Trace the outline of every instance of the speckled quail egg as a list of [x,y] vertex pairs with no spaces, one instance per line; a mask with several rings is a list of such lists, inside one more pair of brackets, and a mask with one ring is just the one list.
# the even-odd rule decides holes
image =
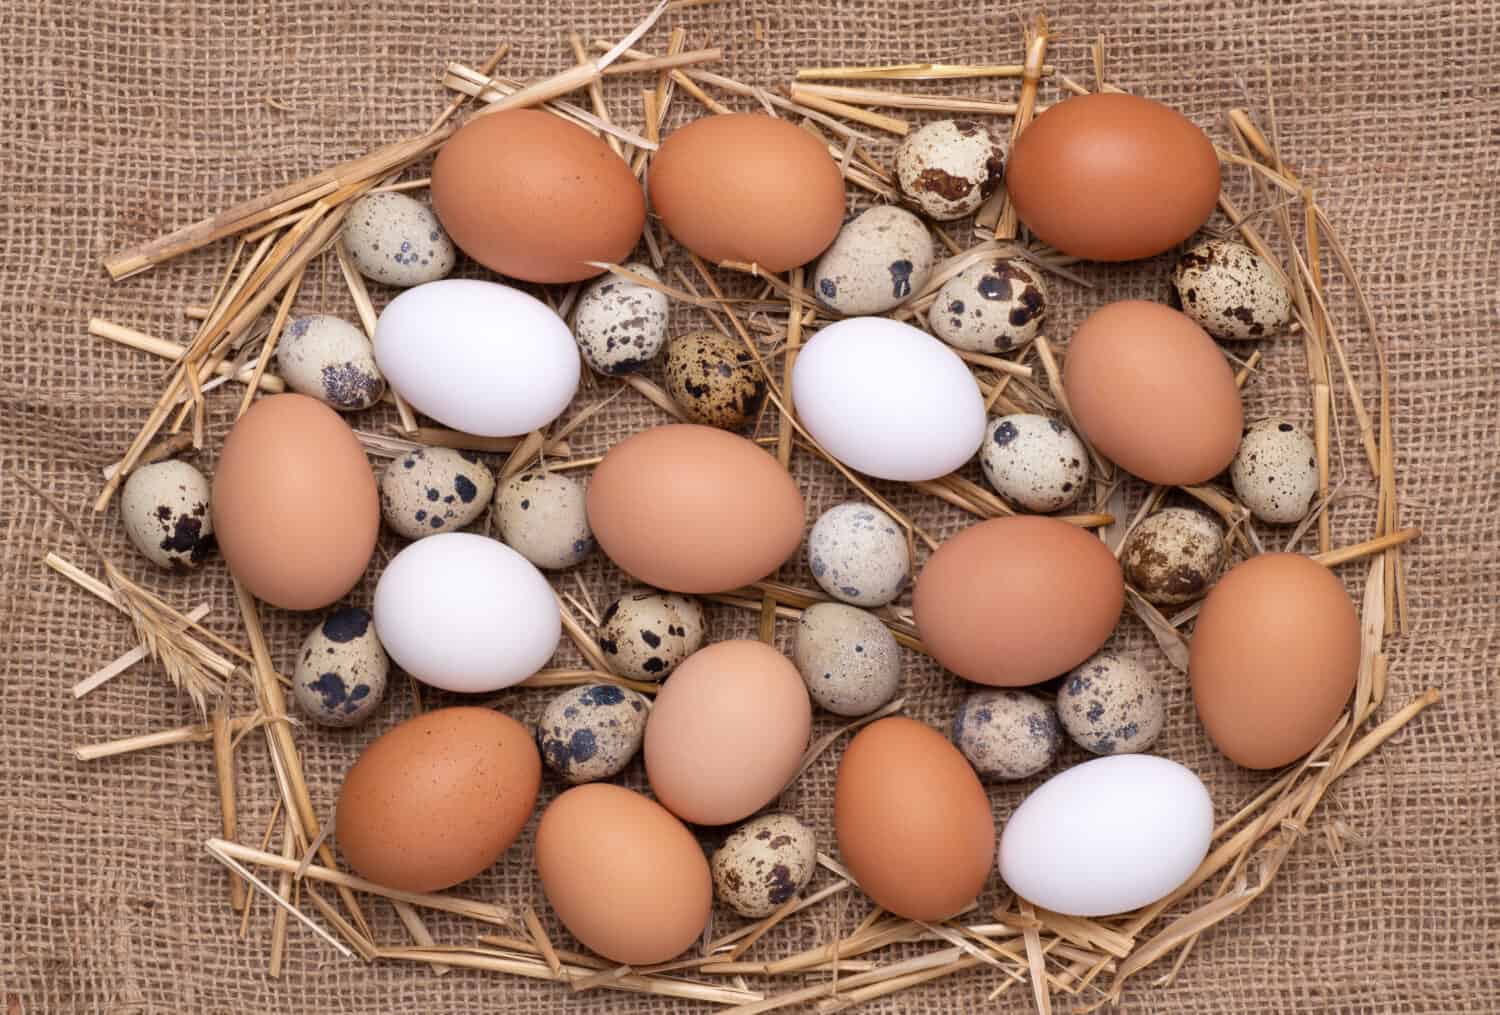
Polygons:
[[910,134],[903,140],[896,154],[896,172],[901,191],[929,217],[939,220],[954,220],[973,213],[996,189],[1003,175],[1004,151],[1001,142],[977,121],[947,119],[933,122]]
[[877,607],[894,601],[905,588],[910,572],[908,545],[903,531],[891,517],[873,505],[855,501],[837,505],[824,512],[814,525],[808,538],[808,560],[815,580],[833,598],[858,606]]
[[1292,314],[1291,294],[1268,262],[1248,246],[1228,240],[1209,240],[1192,247],[1180,257],[1172,277],[1175,295],[1183,311],[1213,336],[1222,339],[1255,339],[1275,334],[1288,327]]
[[379,485],[382,514],[388,526],[400,535],[413,539],[463,528],[478,518],[489,502],[495,484],[491,472],[475,454],[442,447],[428,447],[414,450],[388,463],[381,475]]
[[804,610],[798,623],[793,658],[814,703],[836,715],[863,716],[885,705],[894,697],[900,684],[901,662],[898,646],[892,633],[877,617],[856,607],[835,603],[817,603]]
[[371,343],[363,331],[342,319],[327,315],[310,315],[296,318],[287,324],[276,348],[277,370],[292,390],[318,399],[338,411],[356,411],[375,405],[385,393],[386,383],[376,363]]
[[666,379],[668,392],[690,422],[731,430],[740,429],[755,418],[766,396],[766,383],[750,352],[737,342],[715,333],[702,332],[678,336],[669,342],[666,363]]
[[158,566],[174,570],[190,568],[201,562],[214,548],[209,482],[195,466],[177,460],[167,460],[137,467],[126,479],[121,498],[121,515],[128,538],[141,553]]
[[813,290],[820,303],[844,315],[875,315],[891,309],[925,286],[933,269],[933,242],[925,224],[908,210],[892,206],[874,206],[845,223],[831,246],[821,255],[813,274]]
[[649,712],[646,699],[635,691],[608,684],[593,684],[565,690],[549,702],[538,722],[536,733],[539,751],[546,765],[571,783],[577,784],[609,778],[626,768],[641,746]]
[[1126,580],[1151,603],[1163,606],[1181,605],[1202,597],[1217,579],[1224,566],[1227,550],[1224,528],[1217,518],[1192,508],[1168,507],[1144,519],[1127,535],[1119,557]]
[[816,840],[812,831],[796,817],[781,813],[771,813],[754,818],[733,831],[713,854],[710,864],[717,897],[742,916],[756,919],[767,916],[802,890],[811,879],[816,867]]
[[942,285],[928,313],[928,325],[935,335],[956,348],[991,355],[1012,351],[1030,343],[1038,334],[1046,312],[1047,289],[1040,272],[1019,259],[994,258],[982,260],[949,279]]
[[1036,414],[1014,414],[991,419],[979,452],[982,468],[989,483],[1001,497],[1028,511],[1043,513],[1055,511],[1072,504],[1085,489],[1089,473],[1088,453],[1082,442],[1070,428],[1056,419]]
[[587,517],[585,488],[582,483],[566,475],[541,471],[528,471],[520,474],[498,486],[495,492],[496,520],[501,539],[537,567],[548,570],[559,570],[574,566],[588,557],[595,545]]
[[1315,445],[1313,440],[1292,423],[1283,419],[1270,418],[1252,423],[1246,430],[1230,469],[1232,483],[1238,497],[1257,519],[1271,524],[1284,524],[1298,522],[1307,515],[1318,493],[1318,476]]
[[409,287],[445,278],[456,264],[455,248],[433,211],[425,204],[401,192],[382,192],[366,195],[352,207],[344,228],[343,238],[351,258],[361,275],[374,281],[400,287]]
[[[669,299],[663,292],[607,273],[593,282],[583,291],[575,311],[574,332],[586,362],[599,374],[619,376],[638,370],[657,356],[666,342],[669,319]],[[624,268],[658,283],[660,278],[651,267],[640,263],[629,263]]]
[[1057,716],[1051,704],[1038,696],[1021,691],[1004,689],[987,689],[970,693],[962,701],[953,721],[952,739],[983,780],[1013,780],[1025,778],[1046,769],[1054,760],[1061,746],[1062,736]]
[[620,676],[647,681],[662,681],[680,663],[703,645],[706,631],[702,606],[695,598],[636,587],[621,595],[607,607],[601,619],[598,644],[611,671]]
[[386,693],[389,659],[377,637],[371,614],[357,607],[343,607],[330,614],[307,635],[299,651],[293,677],[293,694],[301,710],[319,724],[335,727],[356,726],[367,720],[379,705]]
[[1159,737],[1165,722],[1164,702],[1156,680],[1135,658],[1101,651],[1065,677],[1057,694],[1056,707],[1063,728],[1077,745],[1094,754],[1103,755],[1138,753],[1149,748]]

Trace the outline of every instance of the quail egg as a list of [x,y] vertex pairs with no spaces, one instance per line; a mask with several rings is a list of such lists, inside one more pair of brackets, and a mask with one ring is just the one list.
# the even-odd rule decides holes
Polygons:
[[766,394],[766,384],[750,352],[737,342],[712,332],[699,332],[676,337],[669,342],[666,363],[666,379],[668,392],[689,421],[728,430],[740,429],[753,420],[760,410]]
[[874,315],[891,309],[925,286],[933,269],[933,241],[924,223],[909,211],[891,206],[874,206],[847,222],[817,264],[813,274],[813,290],[820,303],[844,315]]
[[382,472],[379,484],[382,516],[392,530],[409,539],[418,539],[440,532],[454,531],[469,525],[483,512],[493,492],[494,478],[476,454],[442,447],[418,448],[391,461]]
[[356,411],[374,406],[384,394],[387,385],[375,361],[372,345],[362,330],[341,319],[326,314],[297,317],[287,324],[276,348],[277,369],[289,388],[297,392],[318,399],[338,411]]
[[1164,702],[1156,680],[1135,658],[1102,651],[1066,676],[1057,694],[1056,707],[1062,726],[1075,743],[1093,754],[1104,755],[1139,753],[1149,748],[1159,737],[1165,722]]
[[1230,469],[1232,483],[1238,497],[1257,519],[1272,524],[1292,524],[1306,517],[1319,492],[1315,442],[1290,421],[1272,418],[1253,422],[1246,430]]
[[989,689],[972,692],[964,698],[953,721],[952,736],[954,742],[983,780],[1013,780],[1025,778],[1046,769],[1054,760],[1061,746],[1062,737],[1057,715],[1049,702],[1033,694],[1009,689]]
[[910,572],[908,546],[904,533],[893,519],[875,506],[864,502],[845,502],[824,512],[814,525],[808,538],[808,559],[815,581],[833,598],[858,606],[877,607],[894,601],[905,588]]
[[606,779],[625,769],[641,746],[649,711],[646,698],[634,691],[609,684],[593,684],[565,690],[549,702],[537,724],[537,744],[545,764],[571,783],[576,784]]
[[593,551],[594,541],[587,517],[584,486],[566,475],[528,470],[499,485],[495,492],[496,515],[501,539],[539,568],[557,570],[575,566]]
[[1081,440],[1068,426],[1053,418],[1034,414],[1014,414],[991,419],[979,452],[982,468],[989,483],[1001,497],[1026,510],[1041,513],[1056,511],[1075,502],[1084,490],[1089,476],[1088,453]]
[[[621,376],[638,370],[658,355],[666,341],[670,313],[668,297],[662,292],[626,279],[607,274],[589,284],[579,299],[574,320],[575,336],[586,362],[599,374]],[[631,262],[623,267],[655,283],[660,278],[650,266]]]
[[128,538],[141,553],[158,566],[174,570],[190,568],[201,562],[214,548],[212,515],[209,510],[210,484],[201,472],[190,464],[176,460],[167,460],[137,467],[126,479],[121,498],[121,513]]
[[1187,603],[1203,596],[1218,578],[1226,560],[1227,549],[1224,530],[1217,518],[1192,508],[1168,507],[1142,520],[1125,539],[1119,559],[1126,579],[1147,601],[1160,606],[1174,606]]
[[380,704],[386,692],[389,660],[377,637],[371,615],[361,608],[345,607],[330,614],[307,635],[298,653],[293,679],[294,697],[302,711],[319,724],[334,727],[348,727],[364,723]]
[[862,716],[881,708],[894,697],[900,684],[901,662],[897,641],[884,623],[866,611],[840,603],[817,603],[804,610],[798,622],[793,658],[814,702],[828,711],[841,716]]
[[935,335],[956,348],[991,355],[1001,354],[1021,348],[1031,342],[1039,332],[1046,312],[1047,289],[1040,272],[1019,259],[992,258],[980,261],[947,280],[938,291],[935,301],[928,311],[928,325]]
[[374,281],[400,287],[409,287],[447,277],[457,260],[454,246],[431,208],[419,201],[401,192],[382,192],[366,195],[352,207],[344,228],[343,238],[352,261],[362,276]]
[[1004,153],[1001,143],[980,123],[970,120],[945,119],[933,122],[908,135],[902,142],[896,154],[896,175],[902,193],[927,215],[936,220],[954,220],[973,213],[995,191],[1003,175]]
[[620,676],[647,681],[661,681],[680,663],[703,645],[706,631],[701,603],[689,597],[638,587],[624,593],[607,607],[601,619],[598,644],[611,671]]
[[816,840],[812,831],[799,819],[789,814],[773,813],[757,817],[736,828],[713,855],[710,864],[716,893],[719,899],[743,917],[764,918],[799,893],[811,879],[816,867]]
[[1228,240],[1209,240],[1193,247],[1183,254],[1175,267],[1172,278],[1174,294],[1183,311],[1214,337],[1229,340],[1261,338],[1276,334],[1288,326],[1292,316],[1292,296],[1268,262],[1248,246]]

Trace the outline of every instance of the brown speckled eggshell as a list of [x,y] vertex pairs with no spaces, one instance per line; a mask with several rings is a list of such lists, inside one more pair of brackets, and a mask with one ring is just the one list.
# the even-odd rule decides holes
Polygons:
[[678,336],[669,343],[665,367],[668,392],[691,422],[737,431],[754,419],[763,404],[766,393],[766,383],[751,355],[741,344],[716,333],[702,332]]
[[582,944],[612,962],[643,965],[671,960],[693,944],[707,925],[712,905],[712,881],[708,862],[692,833],[667,810],[643,795],[609,783],[592,783],[563,792],[546,808],[536,831],[535,862],[545,895],[560,920]]
[[988,797],[968,761],[944,736],[921,722],[894,716],[872,724],[853,737],[839,765],[835,791],[835,824],[840,856],[867,895],[892,913],[913,920],[940,921],[957,914],[979,894],[995,861],[995,829]]
[[833,242],[841,226],[845,205],[843,177],[825,145],[789,121],[760,114],[738,113],[704,117],[674,131],[665,139],[652,162],[650,177],[651,204],[674,239],[708,261],[738,260],[779,272],[811,261]]
[[433,164],[431,190],[433,208],[452,240],[469,256],[490,269],[513,278],[540,283],[572,282],[600,275],[602,270],[584,262],[624,262],[641,237],[645,219],[644,193],[626,163],[601,140],[574,124],[540,110],[514,109],[471,119],[444,144]]
[[1067,348],[1063,376],[1064,389],[1079,427],[1100,453],[1137,477],[1161,485],[1188,485],[1208,481],[1229,466],[1239,446],[1244,414],[1230,365],[1215,342],[1187,316],[1162,304],[1133,300],[1112,303],[1092,313],[1077,330]]
[[522,831],[534,808],[541,777],[541,761],[529,729],[507,716],[488,708],[462,707],[434,710],[406,720],[373,742],[346,775],[338,800],[336,816],[337,841],[344,856],[359,875],[388,887],[415,892],[440,891],[475,875],[494,863]]
[[981,522],[948,539],[929,560],[916,581],[913,598],[914,617],[922,640],[939,663],[965,679],[993,686],[1016,687],[1038,683],[1068,671],[1092,655],[1112,633],[1123,607],[1124,589],[1120,566],[1101,540],[1068,523],[1041,516],[1013,516]]

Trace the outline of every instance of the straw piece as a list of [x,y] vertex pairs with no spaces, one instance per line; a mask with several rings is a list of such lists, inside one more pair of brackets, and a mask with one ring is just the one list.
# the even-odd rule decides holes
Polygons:
[[210,840],[209,852],[217,861],[235,871],[253,887],[267,896],[283,910],[296,918],[337,950],[346,958],[353,958],[353,952],[304,914],[299,911],[231,856],[214,848],[212,844],[222,840]]
[[[993,77],[1022,77],[1026,71],[1023,64],[967,65],[922,62],[886,65],[806,68],[796,71],[796,80],[942,80]],[[1043,75],[1052,75],[1055,69],[1049,64],[1040,68]]]
[[792,100],[812,109],[857,122],[904,138],[910,131],[912,127],[908,121],[880,114],[815,93],[802,86],[794,85],[789,89],[789,96]]
[[[180,361],[186,354],[188,348],[177,343],[128,328],[100,318],[91,318],[88,325],[88,331],[90,335],[107,339],[173,362]],[[253,368],[240,367],[227,363],[219,363],[213,372],[219,376],[230,377],[240,383],[249,383],[253,376]],[[270,393],[279,393],[287,390],[281,378],[271,374],[262,374],[256,383],[259,388]]]
[[793,86],[793,99],[798,99],[798,95],[816,97],[852,105],[868,105],[892,108],[1000,115],[1013,115],[1017,108],[1016,103],[1006,103],[980,99],[906,93],[879,89],[810,84]]

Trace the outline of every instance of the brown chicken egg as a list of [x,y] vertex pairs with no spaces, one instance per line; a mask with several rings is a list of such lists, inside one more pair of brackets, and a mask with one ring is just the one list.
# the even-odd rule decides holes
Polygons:
[[1103,543],[1085,530],[1042,515],[997,518],[974,525],[944,542],[928,561],[915,582],[913,609],[917,630],[930,653],[946,668],[975,683],[1008,687],[1031,685],[1065,673],[1094,654],[1114,630],[1123,605],[1124,589],[1120,565]]
[[637,433],[611,448],[593,473],[587,495],[588,519],[598,545],[613,562],[641,582],[661,589],[692,594],[719,593],[757,581],[771,573],[799,547],[804,526],[804,502],[795,482],[776,460],[752,442],[719,429],[695,425],[665,425]]
[[1354,605],[1339,579],[1323,566],[1298,553],[1269,553],[1255,556],[1231,569],[1210,592],[1199,613],[1190,648],[1189,673],[1197,712],[1212,742],[1230,759],[1247,768],[1268,769],[1290,764],[1313,748],[1332,728],[1354,687],[1359,666],[1361,645],[1360,626]]
[[336,833],[341,852],[359,875],[388,887],[415,892],[439,891],[472,877],[493,864],[522,831],[534,808],[541,777],[541,761],[530,730],[510,717],[487,708],[459,707],[429,711],[404,721],[371,743],[346,775],[336,806]]
[[453,241],[476,262],[511,278],[540,283],[574,282],[601,274],[586,261],[623,263],[641,237],[645,219],[644,193],[629,168],[599,137],[554,115],[534,109],[515,109],[473,118],[445,142],[433,164],[431,182],[432,207]]
[[764,642],[734,639],[709,646],[688,657],[663,684],[648,719],[644,742],[646,772],[656,798],[676,815],[695,824],[722,825],[745,818],[775,798],[795,773],[807,746],[811,725],[811,703],[799,671],[785,656]]
[[916,720],[894,716],[872,724],[854,737],[839,764],[835,793],[835,827],[841,858],[867,895],[891,913],[913,920],[938,921],[954,916],[975,899],[982,888],[995,861],[996,835],[989,800],[969,761],[941,734]]
[[375,477],[357,437],[338,414],[318,400],[299,394],[282,394],[259,399],[234,426],[223,445],[214,478],[211,500],[214,532],[230,570],[252,594],[276,607],[297,610],[319,609],[339,599],[359,581],[369,562],[378,532],[380,509]]
[[652,206],[674,239],[708,261],[737,260],[778,272],[812,261],[830,245],[840,230],[845,207],[842,173],[821,141],[788,121],[761,114],[726,114],[701,118],[675,131],[663,142],[652,162],[649,181]]
[[544,811],[536,832],[535,863],[547,899],[563,924],[584,945],[611,962],[642,965],[667,961],[682,953],[701,937],[712,907],[712,880],[707,859],[692,833],[668,811],[647,797],[610,783],[591,783],[562,792]]
[[1214,341],[1189,317],[1163,304],[1134,300],[1112,303],[1091,314],[1075,332],[1067,348],[1063,384],[1077,424],[1099,452],[1129,472],[1152,483],[1170,486],[1206,482],[1229,466],[1238,448],[1243,424],[1242,404],[1230,365]]
[[1151,100],[1126,94],[1102,93],[1066,99],[1043,112],[1023,131],[1013,145],[1006,170],[1006,188],[1019,217],[1038,238],[1066,254],[1095,261],[1124,261],[1154,256],[1189,238],[1208,218],[1216,206],[1220,185],[1219,162],[1211,140],[1196,125],[1173,109]]

